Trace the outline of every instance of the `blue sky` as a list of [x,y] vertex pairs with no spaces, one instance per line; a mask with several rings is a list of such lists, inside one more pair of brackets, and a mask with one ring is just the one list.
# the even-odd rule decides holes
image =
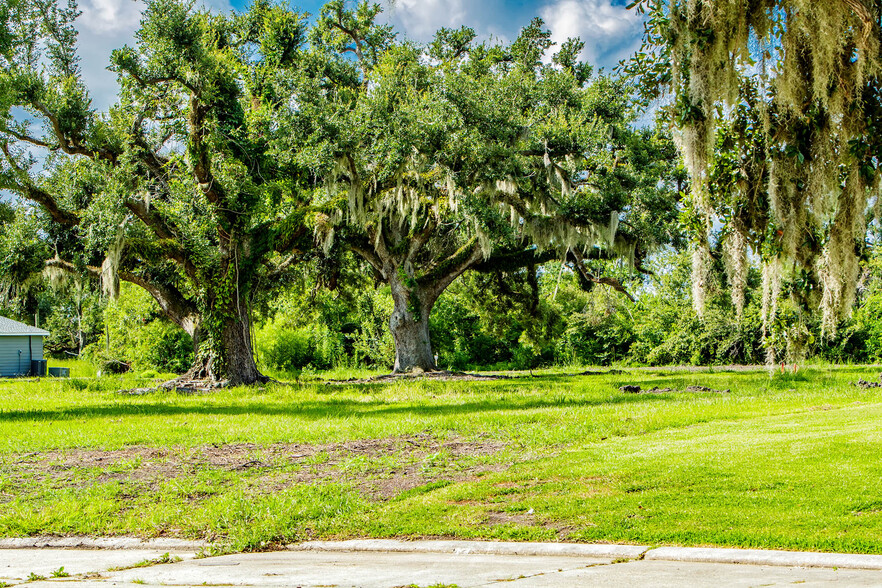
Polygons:
[[[638,14],[625,9],[626,0],[378,0],[384,8],[383,18],[395,26],[399,33],[417,41],[428,41],[441,26],[457,28],[465,24],[475,29],[480,38],[496,37],[505,41],[514,40],[520,29],[536,16],[542,17],[558,43],[569,37],[578,36],[586,43],[583,58],[596,65],[609,68],[632,53],[639,44],[643,25]],[[115,77],[105,70],[111,49],[132,42],[133,31],[137,28],[143,4],[138,0],[80,0],[79,5],[83,13],[79,20],[80,46],[84,74],[97,108],[104,109],[112,102],[116,90]],[[213,9],[222,11],[242,8],[248,3],[244,0],[201,0]],[[295,8],[315,14],[323,4],[323,0],[302,0],[291,2]]]

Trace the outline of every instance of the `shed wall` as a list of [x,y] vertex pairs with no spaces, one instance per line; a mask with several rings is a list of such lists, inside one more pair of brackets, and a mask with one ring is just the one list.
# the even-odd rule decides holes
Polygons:
[[9,377],[27,375],[30,371],[30,359],[43,359],[43,336],[0,336],[0,377]]

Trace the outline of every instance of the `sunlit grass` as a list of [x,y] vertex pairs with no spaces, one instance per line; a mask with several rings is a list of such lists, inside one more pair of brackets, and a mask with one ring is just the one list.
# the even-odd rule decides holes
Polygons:
[[[116,390],[144,385],[136,375],[0,382],[0,535],[57,533],[172,535],[213,539],[232,549],[249,549],[312,537],[395,536],[443,536],[527,540],[615,541],[696,545],[704,544],[882,553],[882,389],[862,390],[849,382],[878,379],[878,368],[817,366],[793,374],[628,370],[623,374],[573,376],[576,370],[551,370],[495,381],[402,381],[333,386],[318,382],[221,390],[204,396],[162,392],[139,396],[121,395]],[[296,463],[272,457],[266,450],[278,442],[311,446],[418,435],[448,442],[493,443],[494,452],[456,456],[445,449],[423,454],[347,454],[334,463],[324,450]],[[144,480],[139,459],[64,469],[63,475],[41,476],[18,464],[24,459],[41,460],[87,448],[111,450],[130,446],[166,448],[190,465],[161,478]],[[185,460],[201,447],[249,443],[248,459],[263,464],[247,470]],[[358,483],[399,475],[405,470],[422,478],[383,500],[363,493]],[[626,394],[617,389],[624,384],[677,388],[698,384],[730,393]],[[313,467],[331,475],[297,482],[297,476]]]

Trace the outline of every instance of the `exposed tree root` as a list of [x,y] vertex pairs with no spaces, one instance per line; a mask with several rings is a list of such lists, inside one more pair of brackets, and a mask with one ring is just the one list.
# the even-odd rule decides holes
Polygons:
[[[231,386],[229,380],[221,380],[213,375],[209,366],[199,364],[180,376],[162,383],[155,387],[136,388],[118,391],[118,394],[141,395],[164,391],[174,391],[184,394],[205,394]],[[260,385],[272,382],[279,383],[267,376],[260,374],[257,381],[249,385]]]

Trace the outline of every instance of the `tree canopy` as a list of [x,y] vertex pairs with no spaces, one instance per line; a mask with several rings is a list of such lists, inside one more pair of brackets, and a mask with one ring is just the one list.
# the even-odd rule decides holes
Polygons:
[[[6,5],[16,16],[4,21],[10,28],[3,36],[0,104],[2,108],[0,188],[10,190],[41,209],[41,232],[54,255],[45,264],[55,271],[100,274],[108,294],[117,292],[119,278],[147,289],[170,319],[193,335],[199,351],[193,374],[245,384],[261,379],[250,350],[250,305],[255,296],[276,284],[297,258],[311,249],[311,236],[303,223],[305,202],[301,190],[302,171],[273,158],[269,145],[273,110],[295,98],[306,105],[319,92],[327,70],[305,53],[306,27],[303,15],[258,1],[247,13],[221,17],[172,0],[148,1],[135,46],[114,51],[111,66],[119,75],[121,90],[118,102],[105,115],[92,109],[76,58],[75,6],[36,1]],[[309,125],[307,109],[293,124]]]
[[[860,272],[869,245],[866,236],[872,208],[879,209],[879,158],[882,151],[880,84],[880,52],[882,4],[868,0],[744,0],[724,2],[705,0],[642,0],[633,4],[648,14],[644,48],[624,71],[642,76],[643,99],[652,100],[670,91],[672,98],[665,108],[678,129],[679,144],[692,179],[692,224],[695,236],[693,272],[694,300],[701,307],[713,239],[722,240],[736,294],[743,290],[749,248],[762,258],[765,320],[772,329],[782,297],[808,313],[820,310],[827,332],[835,331],[837,322],[851,311]],[[805,330],[793,323],[786,328],[794,350],[800,349]]]
[[328,251],[336,245],[360,255],[390,288],[396,306],[390,322],[396,345],[395,370],[435,369],[429,337],[429,315],[440,294],[464,271],[525,267],[553,259],[570,259],[586,279],[624,289],[616,280],[592,274],[584,257],[620,257],[637,264],[653,246],[670,240],[656,217],[673,214],[670,166],[673,152],[656,151],[659,161],[650,164],[651,136],[630,129],[630,113],[622,83],[605,76],[592,77],[591,67],[577,60],[582,43],[572,38],[548,59],[552,44],[541,20],[535,19],[511,45],[477,43],[472,29],[442,29],[425,48],[392,39],[369,20],[347,13],[338,1],[326,7],[319,22],[326,34],[342,46],[355,47],[363,86],[356,103],[337,126],[340,135],[320,198],[328,209],[316,222],[318,237]]
[[666,135],[632,129],[624,84],[579,61],[582,42],[571,38],[556,51],[541,20],[533,20],[513,43],[477,42],[471,29],[442,29],[426,47],[399,38],[389,26],[377,23],[380,6],[361,1],[351,9],[341,0],[328,3],[311,26],[305,14],[260,0],[243,13],[216,14],[176,0],[149,0],[134,45],[113,51],[111,63],[122,89],[109,113],[96,112],[82,78],[77,55],[76,6],[49,0],[9,1],[0,33],[0,152],[0,188],[17,194],[21,202],[3,234],[28,236],[7,249],[17,260],[6,269],[8,279],[21,281],[39,269],[100,278],[108,295],[117,293],[120,279],[147,290],[167,317],[193,336],[197,356],[189,376],[247,384],[263,380],[252,357],[251,308],[299,272],[298,262],[318,259],[332,287],[346,252],[356,253],[379,280],[389,285],[395,306],[390,323],[397,349],[396,370],[435,369],[428,333],[428,315],[441,292],[466,270],[491,271],[530,267],[554,258],[572,263],[584,284],[603,283],[624,291],[619,281],[592,268],[591,259],[622,258],[639,270],[648,251],[677,237],[665,222],[677,215],[672,198],[681,183]]

